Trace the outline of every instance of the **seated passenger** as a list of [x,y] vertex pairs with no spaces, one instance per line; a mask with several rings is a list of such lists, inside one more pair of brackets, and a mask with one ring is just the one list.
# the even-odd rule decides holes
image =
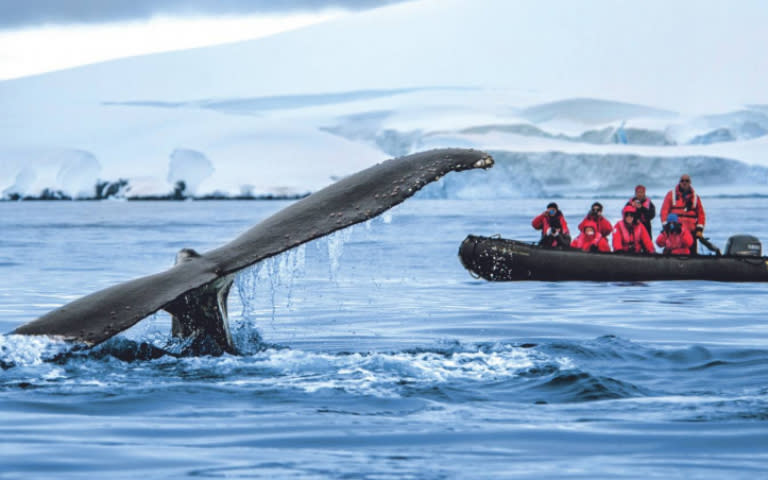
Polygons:
[[633,206],[625,206],[622,211],[623,219],[617,222],[614,227],[612,240],[614,252],[654,253],[655,251],[653,244],[644,226],[638,220],[636,216],[636,208]]
[[688,229],[684,229],[678,219],[677,214],[669,214],[667,218],[667,222],[664,226],[663,230],[656,239],[656,244],[663,249],[663,253],[669,255],[690,255],[690,250],[693,243],[693,237]]
[[598,233],[596,224],[590,220],[584,220],[580,225],[581,234],[572,242],[571,247],[579,249],[586,252],[588,251],[593,252],[601,251],[602,252],[609,252],[611,251],[608,243],[604,236],[599,231]]
[[603,207],[601,203],[595,201],[592,205],[590,210],[582,221],[578,226],[579,230],[583,232],[583,226],[586,221],[591,221],[595,223],[597,232],[601,234],[605,238],[607,238],[611,235],[612,227],[610,223],[606,218],[602,216]]
[[534,229],[542,231],[541,239],[539,245],[545,247],[556,247],[569,246],[571,241],[567,223],[562,213],[559,209],[556,203],[552,202],[547,205],[547,210],[533,219],[532,225]]

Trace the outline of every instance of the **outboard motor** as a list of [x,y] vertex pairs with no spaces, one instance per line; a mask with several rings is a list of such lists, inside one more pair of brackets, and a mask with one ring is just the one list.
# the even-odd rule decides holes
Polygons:
[[759,239],[750,235],[734,235],[728,239],[725,250],[725,255],[738,256],[759,257],[762,255],[761,248],[761,243]]

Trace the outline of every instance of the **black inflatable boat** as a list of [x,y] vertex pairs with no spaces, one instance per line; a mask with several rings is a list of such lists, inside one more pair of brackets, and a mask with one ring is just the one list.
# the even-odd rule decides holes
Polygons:
[[610,281],[701,280],[732,282],[768,282],[768,257],[761,256],[761,244],[755,237],[744,235],[730,237],[725,255],[674,256],[655,254],[585,252],[575,249],[551,249],[528,243],[500,238],[469,235],[462,243],[459,250],[460,259],[465,268],[475,275],[490,281],[513,281],[530,280],[553,281]]

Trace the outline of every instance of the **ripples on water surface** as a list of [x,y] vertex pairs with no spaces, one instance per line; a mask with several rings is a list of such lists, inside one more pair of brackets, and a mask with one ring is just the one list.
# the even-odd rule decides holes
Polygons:
[[[631,478],[760,478],[768,476],[768,298],[765,285],[682,282],[634,284],[561,283],[489,283],[471,278],[456,259],[458,245],[467,233],[494,234],[520,239],[536,239],[528,224],[546,200],[482,201],[412,200],[380,218],[307,245],[251,268],[239,276],[229,300],[235,338],[242,355],[192,358],[156,357],[152,346],[167,347],[169,319],[159,314],[91,351],[80,351],[56,342],[16,336],[0,337],[0,478],[81,478],[87,475],[114,478],[508,478],[512,477]],[[188,245],[204,252],[227,241],[287,203],[281,202],[132,203],[0,203],[3,238],[0,253],[0,326],[5,332],[83,294],[170,266],[177,250]],[[705,199],[713,242],[724,245],[730,224],[768,240],[766,225],[746,217],[741,200]],[[592,199],[559,200],[572,224],[577,224]],[[618,201],[605,201],[607,212],[619,210]]]

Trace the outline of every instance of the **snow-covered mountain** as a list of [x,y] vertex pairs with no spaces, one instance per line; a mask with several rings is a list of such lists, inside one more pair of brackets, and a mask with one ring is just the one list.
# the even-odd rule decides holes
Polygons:
[[484,176],[470,175],[439,185],[431,194],[482,196],[626,193],[639,181],[647,184],[651,193],[669,188],[683,170],[692,173],[695,185],[711,194],[768,193],[768,57],[762,52],[768,41],[768,6],[762,0],[722,1],[619,1],[425,0],[369,11],[300,30],[248,42],[117,60],[38,76],[0,82],[0,192],[5,199],[32,196],[128,196],[170,195],[184,181],[183,195],[298,195],[313,191],[343,176],[388,157],[435,147],[466,146],[493,151],[500,165]]

